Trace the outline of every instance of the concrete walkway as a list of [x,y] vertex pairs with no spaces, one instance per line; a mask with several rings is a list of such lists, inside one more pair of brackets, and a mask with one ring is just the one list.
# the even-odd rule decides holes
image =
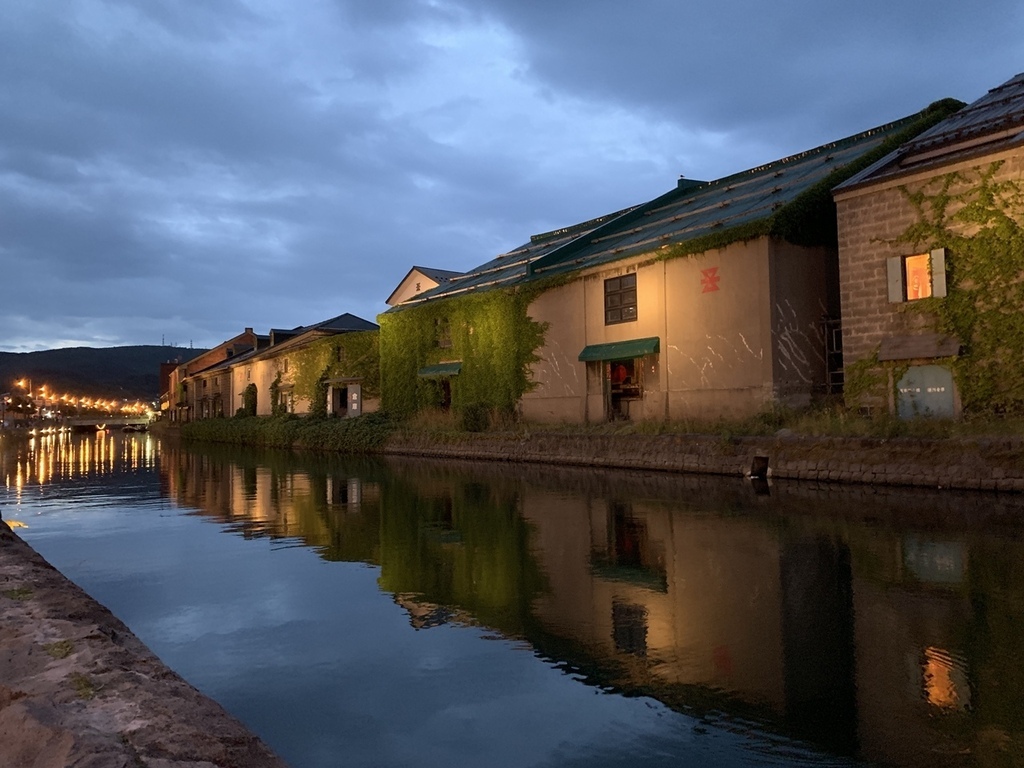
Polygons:
[[58,572],[7,527],[0,522],[0,766],[7,768],[178,768],[283,768],[284,763],[236,719],[169,669],[111,613]]

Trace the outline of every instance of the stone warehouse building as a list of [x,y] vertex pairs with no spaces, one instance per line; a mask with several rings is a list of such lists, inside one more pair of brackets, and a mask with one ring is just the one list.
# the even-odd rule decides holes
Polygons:
[[376,410],[379,404],[379,366],[376,324],[348,313],[313,324],[287,329],[272,329],[267,335],[255,334],[250,327],[243,333],[171,371],[168,380],[168,391],[162,399],[168,403],[172,424],[233,415],[245,406],[247,397],[252,399],[254,414],[264,416],[279,413],[307,414],[312,410],[314,398],[323,396],[328,416],[349,417]]
[[907,418],[921,413],[951,418],[966,413],[999,413],[1024,408],[1024,159],[1024,73],[1013,78],[836,187],[842,318],[847,400],[866,409],[890,411]]
[[841,368],[839,349],[828,344],[840,315],[835,216],[830,189],[949,114],[956,107],[944,102],[904,119],[709,183],[682,179],[675,188],[650,202],[569,228],[531,238],[530,242],[429,290],[406,296],[405,301],[380,317],[383,406],[403,413],[430,406],[506,408],[538,422],[592,422],[610,419],[653,420],[750,415],[774,404],[801,406],[836,382]]

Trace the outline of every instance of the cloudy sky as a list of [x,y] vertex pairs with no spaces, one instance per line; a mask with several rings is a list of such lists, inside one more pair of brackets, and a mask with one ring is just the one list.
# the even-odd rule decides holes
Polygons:
[[1017,0],[969,4],[959,0],[774,0],[167,0],[48,0],[5,3],[0,18],[0,350],[20,352],[58,347],[151,344],[212,346],[252,325],[257,331],[310,324],[347,311],[374,320],[393,289],[413,264],[465,271],[546,231],[648,200],[670,189],[679,175],[711,180],[902,117],[948,95],[970,102],[1024,69],[1024,6]]

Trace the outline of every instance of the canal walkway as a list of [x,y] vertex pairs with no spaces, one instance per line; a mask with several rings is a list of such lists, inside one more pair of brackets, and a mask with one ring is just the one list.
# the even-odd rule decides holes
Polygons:
[[101,768],[282,768],[286,765],[236,719],[169,669],[110,612],[58,572],[4,524],[0,523],[0,764],[8,768],[63,768],[70,766]]

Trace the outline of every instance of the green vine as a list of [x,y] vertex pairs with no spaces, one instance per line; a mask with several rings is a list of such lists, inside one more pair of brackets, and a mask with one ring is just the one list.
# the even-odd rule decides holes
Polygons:
[[[546,324],[535,322],[527,313],[528,306],[540,290],[536,285],[527,290],[494,289],[483,293],[455,297],[404,308],[379,316],[382,406],[390,413],[409,414],[439,403],[439,385],[437,379],[424,379],[417,375],[420,368],[445,362],[461,362],[461,370],[451,381],[452,406],[460,411],[472,405],[512,411],[524,393],[534,387],[529,378],[529,365],[539,359],[536,353],[543,343]],[[436,337],[437,328],[446,328],[447,336],[443,340]]]
[[289,354],[290,361],[294,364],[293,384],[295,398],[309,400],[311,415],[325,415],[328,382],[333,379],[350,379],[360,382],[364,399],[380,397],[380,350],[379,331],[362,331],[328,336],[317,340]]
[[282,374],[279,370],[269,387],[269,393],[271,404],[271,416],[277,416],[285,414],[287,410],[280,396]]
[[904,305],[908,311],[924,312],[935,319],[937,330],[958,339],[965,351],[952,365],[966,415],[1024,413],[1024,291],[1024,190],[1018,181],[998,178],[1002,162],[995,162],[982,169],[946,174],[913,191],[901,187],[904,196],[915,209],[917,221],[894,241],[921,250],[945,247],[948,296],[920,300]]
[[886,402],[888,379],[886,371],[879,363],[876,351],[873,355],[844,366],[843,393],[848,403],[855,403],[871,400]]
[[237,415],[254,417],[257,413],[258,395],[258,390],[255,383],[249,383],[242,392],[243,398],[243,403]]

